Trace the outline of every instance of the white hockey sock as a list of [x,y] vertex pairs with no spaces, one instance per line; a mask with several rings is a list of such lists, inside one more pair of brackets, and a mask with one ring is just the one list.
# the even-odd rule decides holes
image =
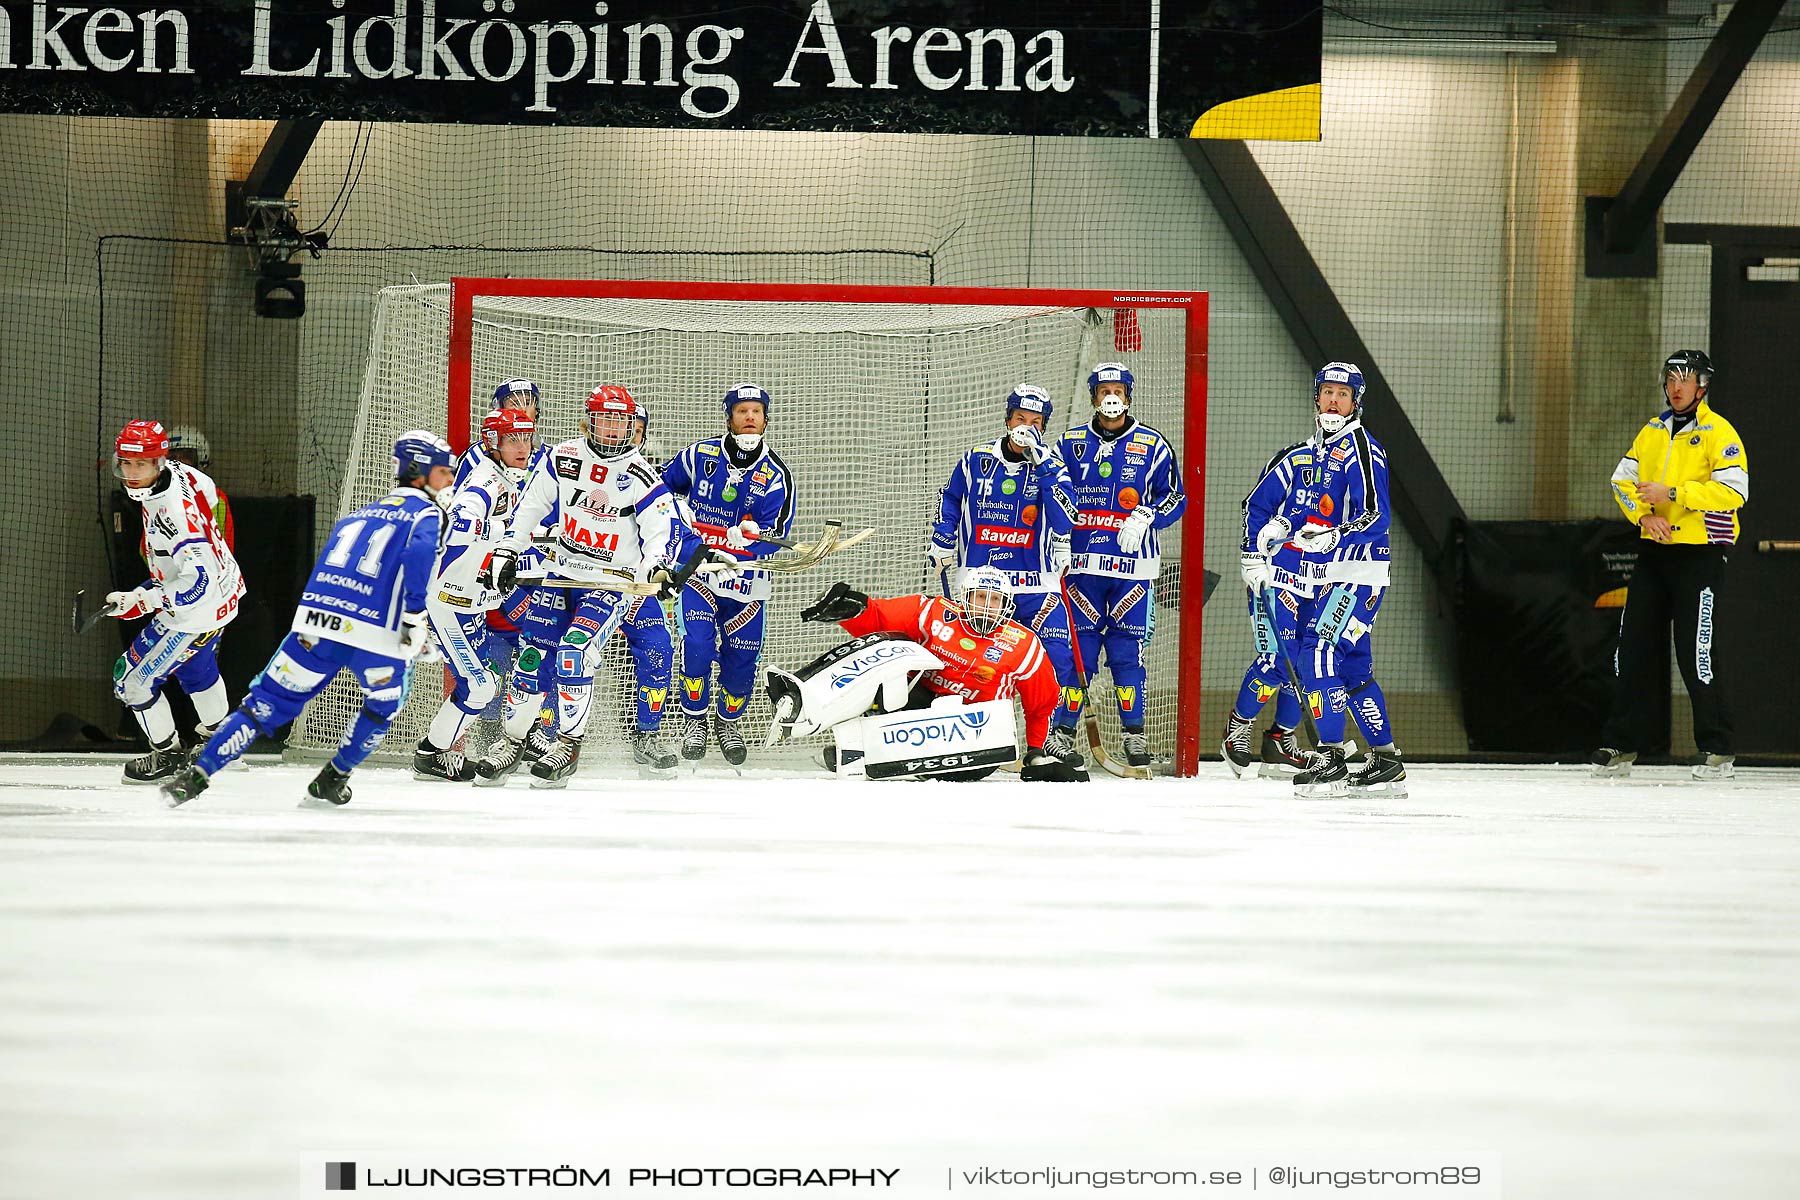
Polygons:
[[225,718],[230,710],[225,683],[222,678],[215,681],[213,685],[189,697],[195,709],[196,715],[200,723],[210,728],[218,726]]
[[174,719],[166,696],[159,694],[154,702],[147,708],[134,711],[134,715],[152,746],[165,746],[175,735]]
[[474,715],[466,713],[452,701],[446,700],[440,707],[429,728],[427,739],[433,747],[443,751],[451,748],[475,719]]
[[592,684],[572,684],[559,682],[558,691],[560,697],[559,714],[559,736],[578,739],[583,735],[591,703]]
[[543,704],[543,697],[537,693],[522,693],[509,691],[506,701],[503,722],[504,734],[513,741],[524,741],[539,718]]

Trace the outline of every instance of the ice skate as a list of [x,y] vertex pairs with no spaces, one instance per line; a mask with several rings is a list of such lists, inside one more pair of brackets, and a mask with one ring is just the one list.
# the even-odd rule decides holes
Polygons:
[[1348,791],[1348,773],[1343,748],[1338,746],[1327,746],[1305,755],[1306,766],[1293,777],[1294,796],[1310,798],[1342,796]]
[[1626,751],[1609,748],[1600,748],[1590,760],[1593,765],[1593,775],[1598,778],[1621,778],[1628,777],[1637,757],[1636,752]]
[[1701,781],[1715,781],[1732,779],[1735,774],[1735,756],[1728,754],[1715,754],[1703,751],[1696,754],[1687,761],[1692,778]]
[[194,741],[188,750],[185,757],[188,764],[195,762],[222,724],[222,720],[218,723],[210,725],[202,723],[196,725],[194,732]]
[[688,716],[684,724],[680,750],[681,759],[691,762],[703,760],[706,754],[708,735],[705,717]]
[[1407,794],[1405,766],[1398,752],[1385,752],[1370,748],[1366,762],[1361,768],[1350,775],[1349,786],[1351,794],[1362,796],[1380,795],[1403,799]]
[[175,808],[204,792],[209,785],[209,777],[196,766],[188,765],[177,774],[162,784],[161,789],[166,807]]
[[1254,723],[1241,717],[1234,710],[1229,712],[1227,724],[1221,745],[1221,753],[1226,764],[1237,778],[1243,778],[1248,774],[1255,775],[1254,762],[1250,750],[1250,741]]
[[1072,727],[1057,726],[1052,728],[1052,737],[1065,739],[1069,747],[1067,752],[1057,756],[1074,774],[1079,781],[1085,781],[1090,778],[1086,760],[1079,750],[1075,748],[1077,743],[1076,730]]
[[1148,738],[1141,727],[1124,729],[1121,738],[1121,749],[1128,765],[1134,768],[1148,768],[1152,762]]
[[338,771],[331,763],[327,763],[308,785],[308,798],[302,801],[300,807],[322,809],[331,809],[345,806],[353,796],[348,783],[350,777],[348,773]]
[[559,736],[556,744],[547,754],[531,765],[532,787],[536,789],[560,789],[566,787],[568,779],[576,772],[581,745],[581,739],[565,736]]
[[187,764],[187,756],[181,747],[178,735],[171,735],[169,741],[161,745],[153,745],[148,754],[128,761],[123,768],[123,781],[127,783],[153,783],[173,776]]
[[742,766],[747,756],[747,746],[737,727],[737,721],[715,718],[715,735],[721,752],[727,763],[734,767]]
[[475,766],[467,761],[462,753],[454,750],[438,750],[427,741],[421,741],[416,748],[413,766],[413,779],[422,781],[439,780],[454,782],[469,782],[475,778]]
[[1272,726],[1263,733],[1260,754],[1260,774],[1262,778],[1290,779],[1305,767],[1305,753],[1294,730]]
[[496,787],[503,786],[522,760],[527,742],[509,738],[504,734],[491,745],[486,753],[475,765],[474,785],[478,787]]
[[540,722],[534,723],[523,744],[522,755],[523,761],[529,764],[538,761],[553,748],[556,742],[556,735],[552,727]]
[[673,772],[678,763],[678,756],[661,737],[658,731],[635,729],[628,736],[635,762],[658,774]]

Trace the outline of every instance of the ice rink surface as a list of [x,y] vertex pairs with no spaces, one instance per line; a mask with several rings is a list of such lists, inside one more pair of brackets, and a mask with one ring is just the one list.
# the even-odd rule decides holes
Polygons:
[[1414,767],[1408,800],[1294,801],[1285,785],[1222,778],[1090,785],[839,785],[822,778],[579,779],[564,793],[425,785],[394,769],[364,769],[344,811],[296,810],[309,769],[268,765],[234,768],[182,811],[118,782],[118,760],[0,760],[0,1196],[258,1197],[292,1195],[295,1166],[396,1151],[548,1166],[652,1157],[687,1165],[779,1163],[810,1155],[867,1166],[904,1155],[949,1163],[1077,1167],[1124,1158],[1163,1169],[1351,1150],[1419,1166],[1441,1149],[1498,1153],[1507,1197],[1792,1197],[1800,1194],[1800,772],[1747,771],[1731,784],[1695,785],[1673,768],[1601,784],[1575,768]]

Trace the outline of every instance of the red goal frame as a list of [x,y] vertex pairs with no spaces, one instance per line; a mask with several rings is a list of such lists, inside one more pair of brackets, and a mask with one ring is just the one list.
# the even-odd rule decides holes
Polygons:
[[1176,774],[1185,778],[1197,774],[1199,757],[1200,672],[1204,591],[1205,458],[1208,336],[1208,292],[1116,292],[1089,290],[782,284],[692,283],[598,280],[454,277],[451,282],[447,407],[448,439],[460,454],[471,441],[472,336],[475,301],[481,297],[601,298],[731,301],[976,305],[1032,305],[1112,308],[1177,308],[1185,311],[1185,391],[1182,475],[1191,508],[1180,524],[1184,576],[1178,644]]

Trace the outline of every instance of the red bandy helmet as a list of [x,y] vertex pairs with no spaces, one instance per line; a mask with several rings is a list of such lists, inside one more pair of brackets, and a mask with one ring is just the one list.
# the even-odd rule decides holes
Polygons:
[[[113,465],[114,475],[125,481],[124,464],[125,460],[148,461],[157,464],[159,477],[166,462],[169,451],[169,437],[163,426],[155,420],[135,420],[128,423],[116,438]],[[126,482],[125,490],[133,500],[143,500],[149,497],[154,487],[154,480],[149,484],[139,487]]]
[[634,442],[636,420],[640,408],[627,389],[617,385],[601,385],[592,391],[587,401],[585,417],[587,440],[596,454],[602,457],[613,457],[630,450]]
[[133,420],[126,425],[115,440],[115,456],[120,459],[133,458],[166,458],[169,450],[169,436],[160,422],[152,420]]
[[503,408],[488,413],[482,422],[481,431],[481,443],[490,454],[497,453],[502,441],[510,436],[523,435],[531,439],[535,445],[535,424],[532,418],[522,410],[513,408]]

